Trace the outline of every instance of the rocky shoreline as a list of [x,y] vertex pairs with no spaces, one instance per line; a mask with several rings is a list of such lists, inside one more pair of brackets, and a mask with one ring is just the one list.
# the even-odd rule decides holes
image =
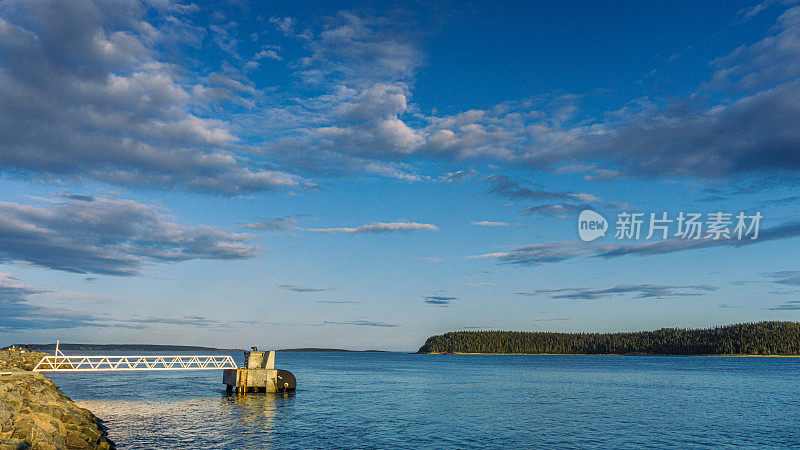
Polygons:
[[68,397],[63,394],[53,382],[40,373],[31,371],[38,361],[47,354],[36,352],[0,351],[0,450],[15,449],[112,449],[116,446],[108,437],[102,422],[89,410],[79,407]]

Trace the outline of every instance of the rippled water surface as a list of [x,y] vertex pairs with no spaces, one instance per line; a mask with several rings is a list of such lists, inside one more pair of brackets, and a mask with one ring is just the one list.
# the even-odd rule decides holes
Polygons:
[[[287,448],[373,448],[377,447],[438,448],[547,446],[552,447],[703,447],[707,446],[800,447],[800,358],[713,358],[549,356],[440,356],[393,353],[278,353],[277,366],[295,373],[299,385],[295,395],[253,394],[226,394],[219,371],[136,372],[60,374],[49,375],[65,393],[106,421],[111,438],[122,448],[261,448],[271,446]],[[241,365],[241,352],[233,354]]]

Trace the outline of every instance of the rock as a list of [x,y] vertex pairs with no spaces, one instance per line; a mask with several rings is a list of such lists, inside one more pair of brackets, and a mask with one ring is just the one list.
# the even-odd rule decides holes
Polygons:
[[101,449],[111,449],[116,448],[113,442],[106,437],[106,431],[101,422],[92,412],[78,406],[60,391],[53,382],[41,374],[23,370],[33,368],[41,356],[29,353],[22,357],[6,351],[0,351],[0,370],[13,371],[8,375],[0,375],[0,450],[8,449],[29,448],[46,450],[72,448]]
[[48,442],[41,441],[37,441],[32,448],[34,450],[59,450],[59,448],[52,443]]
[[49,354],[41,352],[26,352],[24,353],[17,351],[4,350],[0,352],[0,371],[17,371],[21,370],[28,371],[32,370],[44,356],[50,356]]
[[73,432],[67,433],[66,442],[67,446],[71,448],[83,449],[87,449],[92,448],[92,445],[84,439],[84,438],[81,434]]
[[8,405],[7,410],[17,410],[22,407],[23,403],[23,399],[21,395],[20,395],[15,392],[5,392],[3,396],[2,402],[6,405]]
[[12,433],[12,437],[20,439],[30,444],[32,441],[32,433],[34,425],[33,421],[30,417],[26,415],[21,414],[15,416],[13,420],[14,429]]
[[89,442],[97,443],[102,435],[101,431],[94,427],[85,426],[80,429],[81,434],[87,439],[88,443]]
[[0,439],[9,438],[14,429],[14,425],[13,420],[14,415],[10,411],[0,410]]
[[48,435],[52,435],[58,433],[59,429],[57,424],[51,423],[51,417],[45,414],[39,413],[35,413],[31,415],[31,416],[37,428],[44,430]]
[[28,444],[21,440],[17,439],[5,439],[0,441],[0,450],[9,450],[28,449],[30,448]]
[[32,449],[40,450],[52,450],[57,448],[53,442],[51,434],[36,425],[31,431],[31,436],[30,440]]
[[60,420],[63,424],[67,425],[71,425],[83,423],[85,419],[82,415],[72,410],[68,410],[68,411],[60,415]]

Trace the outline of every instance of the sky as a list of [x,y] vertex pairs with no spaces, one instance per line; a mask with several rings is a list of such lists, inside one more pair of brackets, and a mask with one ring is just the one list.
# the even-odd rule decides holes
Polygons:
[[[795,1],[617,2],[546,1],[542,2],[176,2],[169,0],[3,0],[0,4],[0,345],[31,342],[144,343],[273,348],[312,347],[414,351],[431,335],[460,330],[590,331],[603,332],[702,327],[767,320],[800,320],[800,7]],[[604,233],[586,241],[578,231],[581,211],[594,211],[605,223]],[[696,236],[680,232],[692,214],[702,228]],[[638,237],[624,227],[640,221]]]

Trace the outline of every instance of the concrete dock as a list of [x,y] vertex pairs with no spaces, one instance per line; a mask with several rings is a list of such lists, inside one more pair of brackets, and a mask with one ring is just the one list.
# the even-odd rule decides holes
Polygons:
[[224,369],[223,374],[223,381],[228,392],[235,390],[242,393],[249,392],[288,392],[296,390],[296,379],[292,373],[285,370],[275,369],[275,351],[245,351],[245,362],[244,367],[236,369]]

